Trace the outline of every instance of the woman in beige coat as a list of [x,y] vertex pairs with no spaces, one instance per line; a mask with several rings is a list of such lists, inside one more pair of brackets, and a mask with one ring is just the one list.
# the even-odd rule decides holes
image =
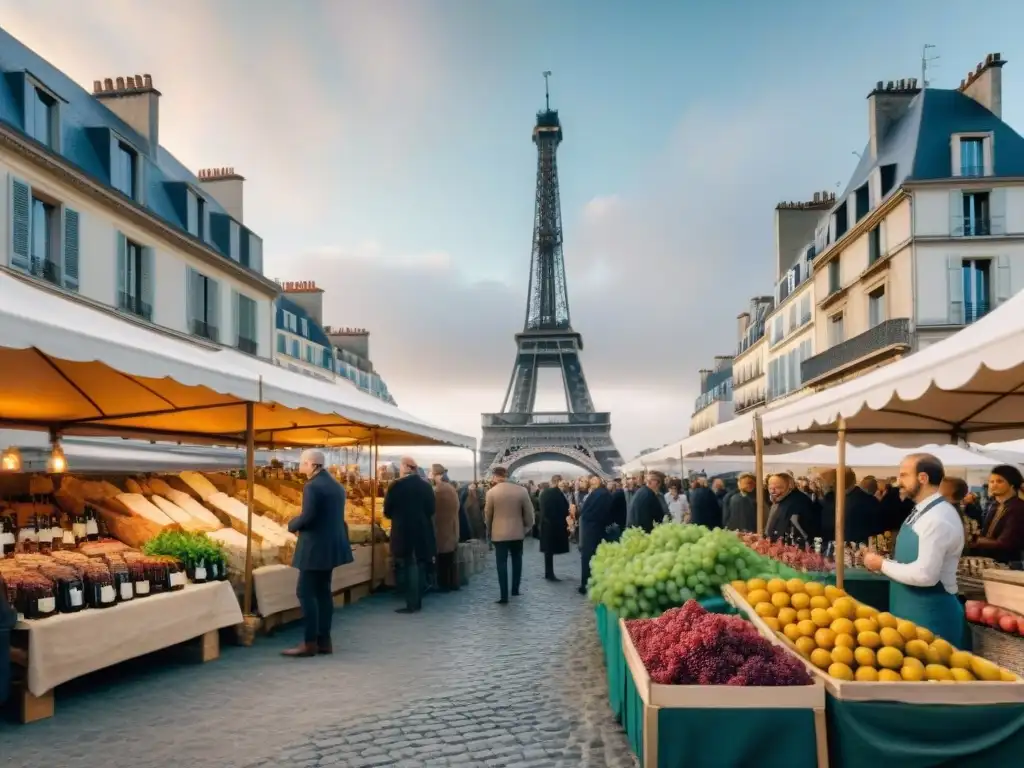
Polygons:
[[434,464],[431,468],[432,479],[435,493],[435,506],[434,523],[437,552],[437,586],[440,591],[457,590],[460,585],[456,555],[459,537],[459,501],[457,492],[451,484],[443,479],[447,470],[441,464]]

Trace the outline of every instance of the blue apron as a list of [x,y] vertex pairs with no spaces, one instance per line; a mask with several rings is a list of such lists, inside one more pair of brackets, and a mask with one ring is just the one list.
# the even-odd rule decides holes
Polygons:
[[[963,609],[956,595],[950,594],[941,583],[926,587],[909,586],[890,579],[890,613],[898,619],[905,619],[925,628],[957,647],[961,646],[965,633],[965,618]],[[917,560],[919,552],[919,538],[911,525],[926,514],[944,499],[936,499],[918,513],[912,513],[903,524],[897,536],[893,558],[897,563],[910,563]]]

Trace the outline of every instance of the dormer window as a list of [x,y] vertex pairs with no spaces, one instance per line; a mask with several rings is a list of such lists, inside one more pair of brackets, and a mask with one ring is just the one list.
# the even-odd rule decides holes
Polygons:
[[206,199],[190,188],[186,193],[187,197],[187,228],[189,233],[202,241],[206,241],[207,237],[207,226],[208,222],[207,207]]
[[28,132],[39,142],[53,149],[58,149],[59,121],[57,99],[51,94],[39,87],[33,86],[31,90],[31,103],[26,106],[26,120]]
[[137,195],[139,185],[138,180],[139,160],[137,151],[124,141],[118,140],[112,145],[111,170],[111,185],[133,200],[138,199]]
[[984,177],[994,175],[993,160],[992,133],[965,133],[953,135],[951,145],[951,175],[955,177]]

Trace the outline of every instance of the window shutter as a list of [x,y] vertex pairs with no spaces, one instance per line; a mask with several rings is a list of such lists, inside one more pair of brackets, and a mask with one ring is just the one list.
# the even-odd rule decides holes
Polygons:
[[990,192],[990,235],[1004,235],[1006,232],[1006,188],[996,187]]
[[878,225],[879,235],[878,234],[879,252],[879,258],[883,258],[888,254],[887,231],[886,221],[882,220]]
[[210,330],[211,340],[218,341],[222,336],[220,332],[221,320],[221,315],[219,303],[219,285],[216,281],[206,278],[206,289],[207,311],[206,321]]
[[249,235],[249,267],[254,271],[262,274],[263,270],[262,253],[262,239],[251,233]]
[[139,268],[140,272],[140,298],[143,303],[143,316],[152,322],[154,309],[155,250],[151,247],[146,247],[142,249]]
[[116,232],[117,242],[117,279],[116,290],[118,294],[117,299],[117,305],[122,308],[126,308],[126,303],[127,296],[131,293],[128,278],[127,249],[127,241],[125,235],[120,232]]
[[1012,297],[1012,293],[1011,270],[1009,256],[1004,254],[999,256],[996,260],[996,271],[994,283],[995,304],[998,306]]
[[964,320],[963,303],[964,299],[963,288],[963,262],[960,256],[949,256],[947,260],[949,313],[949,322],[953,324],[962,324]]
[[198,219],[199,211],[198,201],[195,193],[190,190],[186,190],[186,197],[187,219],[186,223],[188,232],[197,237],[199,230],[199,223]]
[[22,73],[23,83],[22,82],[24,123],[25,133],[30,136],[35,137],[34,111],[35,89],[26,73]]
[[963,196],[961,190],[950,190],[949,196],[950,235],[956,237],[963,236],[964,232],[963,211]]
[[65,207],[63,211],[63,257],[62,262],[64,287],[69,290],[77,291],[79,287],[80,224],[80,216],[78,212]]
[[231,220],[229,223],[229,256],[233,261],[240,262],[240,229],[237,222]]
[[109,158],[108,163],[110,170],[110,185],[119,190],[123,189],[125,186],[123,179],[124,167],[120,161],[119,146],[119,141],[116,135],[112,131],[108,131],[109,135]]
[[958,177],[962,175],[961,153],[962,139],[958,136],[953,135],[951,142],[951,176]]
[[210,206],[207,204],[203,206],[202,216],[203,214],[203,240],[208,243],[212,242],[211,240]]
[[11,231],[11,266],[24,270],[28,270],[30,265],[31,213],[31,189],[28,184],[12,177],[10,179],[10,215],[9,219]]
[[231,289],[232,331],[233,336],[229,336],[234,342],[231,346],[237,346],[239,340],[242,336],[241,319],[240,294],[235,289]]
[[983,173],[987,176],[995,175],[993,151],[993,138],[989,136],[983,139]]
[[141,154],[135,152],[135,177],[134,181],[135,199],[138,203],[144,205],[147,199],[146,190],[147,177],[146,166],[146,158]]
[[202,289],[197,274],[191,267],[186,267],[186,333],[194,333],[194,321],[198,319],[198,315],[203,305],[202,296],[197,293]]

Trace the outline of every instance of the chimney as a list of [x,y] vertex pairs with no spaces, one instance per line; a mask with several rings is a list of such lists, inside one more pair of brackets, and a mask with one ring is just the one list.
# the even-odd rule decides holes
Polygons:
[[749,312],[743,312],[737,316],[737,327],[738,339],[741,344],[749,327],[751,322],[751,316]]
[[702,369],[699,371],[700,377],[700,385],[702,393],[706,391],[707,380],[712,371],[708,369]]
[[897,81],[878,81],[875,88],[868,96],[869,118],[869,149],[872,160],[877,160],[879,145],[891,128],[905,113],[911,101],[920,91],[916,77]]
[[1001,118],[1002,98],[1002,68],[1006,61],[1002,59],[1000,53],[990,53],[962,82],[958,90],[962,93],[985,107],[997,117]]
[[717,372],[722,370],[732,363],[733,359],[733,355],[718,355],[714,357],[715,365],[714,371]]
[[323,326],[323,298],[324,290],[318,287],[314,281],[287,281],[281,284],[283,291],[291,301],[303,308],[317,324]]
[[142,136],[148,143],[148,154],[155,159],[159,145],[159,104],[160,92],[154,89],[151,74],[122,76],[93,81],[93,96]]
[[244,223],[243,212],[243,191],[244,177],[236,173],[233,167],[200,169],[197,175],[202,189],[208,193],[238,222]]

